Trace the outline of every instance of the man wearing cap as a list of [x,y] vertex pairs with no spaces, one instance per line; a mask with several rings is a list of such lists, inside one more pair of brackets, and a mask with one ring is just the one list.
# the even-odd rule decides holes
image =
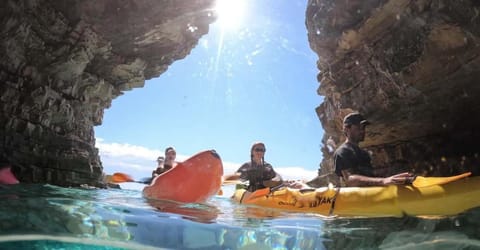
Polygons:
[[341,146],[337,148],[334,154],[334,159],[335,173],[342,178],[347,186],[382,186],[396,184],[410,184],[413,179],[413,177],[407,172],[387,177],[376,177],[374,173],[374,169],[371,164],[371,159],[369,153],[359,147],[359,143],[364,140],[366,127],[369,123],[360,113],[351,113],[344,117],[343,126],[343,130],[346,137],[346,141]]

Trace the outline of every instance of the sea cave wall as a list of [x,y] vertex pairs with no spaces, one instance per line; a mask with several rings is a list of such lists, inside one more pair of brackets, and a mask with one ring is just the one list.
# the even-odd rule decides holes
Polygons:
[[72,0],[53,1],[43,0],[9,0],[3,2],[0,8],[0,82],[0,156],[13,165],[13,171],[22,182],[37,183],[48,183],[64,186],[77,186],[83,184],[101,187],[103,170],[95,144],[93,126],[101,124],[104,110],[110,106],[113,99],[134,88],[143,87],[145,80],[159,76],[175,61],[186,57],[197,43],[201,36],[207,33],[209,26],[216,18],[212,10],[214,0],[168,1],[146,0],[114,0],[94,1]]
[[343,142],[342,119],[348,112],[357,111],[363,113],[371,123],[367,128],[366,139],[361,145],[370,152],[375,166],[384,170],[384,176],[406,170],[422,175],[443,176],[468,171],[478,175],[480,166],[479,156],[480,96],[480,14],[480,2],[464,0],[455,1],[433,0],[410,1],[406,0],[370,0],[360,1],[338,0],[309,0],[306,12],[306,24],[311,48],[318,54],[319,83],[318,94],[325,98],[316,110],[325,132],[322,142],[323,159],[319,171],[320,175],[327,176],[333,172],[332,156],[334,148]]
[[[306,23],[311,49],[318,54],[318,93],[325,98],[316,110],[324,130],[320,175],[330,175],[332,171],[332,151],[344,140],[342,132],[342,117],[352,111],[361,111],[371,122],[363,145],[371,152],[375,167],[383,169],[385,175],[405,170],[424,175],[447,175],[468,171],[478,175],[480,165],[477,142],[480,136],[477,129],[480,125],[480,85],[476,82],[480,75],[479,42],[480,30],[479,3],[475,1],[408,0],[371,0],[359,1],[309,0],[306,12]],[[15,174],[22,182],[55,184],[63,186],[92,185],[101,187],[103,170],[95,144],[93,127],[101,124],[104,110],[110,106],[113,99],[134,88],[143,87],[145,80],[159,76],[175,61],[186,57],[216,17],[212,10],[214,0],[168,1],[142,0],[116,0],[94,1],[70,0],[55,1],[39,0],[7,0],[0,6],[0,81],[0,157],[13,165]]]

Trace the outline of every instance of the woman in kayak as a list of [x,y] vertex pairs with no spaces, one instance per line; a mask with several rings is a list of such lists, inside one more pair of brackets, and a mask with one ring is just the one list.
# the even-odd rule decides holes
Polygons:
[[283,181],[280,175],[275,172],[271,164],[265,162],[264,157],[266,150],[264,143],[260,142],[256,142],[251,146],[250,156],[251,160],[243,164],[234,174],[228,175],[223,179],[228,180],[236,180],[240,179],[243,181],[248,181],[249,183],[247,190],[252,192],[258,189],[269,187],[275,187],[283,184]]
[[165,149],[165,157],[161,156],[160,155],[157,159],[157,168],[153,171],[152,172],[152,177],[147,181],[144,183],[151,183],[152,180],[158,176],[171,169],[177,165],[177,162],[175,161],[176,157],[176,152],[174,148],[170,146]]
[[159,175],[165,172],[164,167],[165,157],[161,156],[160,155],[157,159],[157,168],[153,171],[152,172],[152,178],[154,178]]
[[175,148],[170,146],[165,149],[165,161],[163,165],[163,170],[164,172],[169,170],[171,169],[177,165],[177,162],[175,161],[176,157],[176,152]]

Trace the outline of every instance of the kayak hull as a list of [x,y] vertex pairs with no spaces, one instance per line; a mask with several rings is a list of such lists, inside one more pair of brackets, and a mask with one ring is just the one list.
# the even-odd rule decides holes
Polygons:
[[195,155],[183,162],[178,163],[177,166],[165,172],[154,179],[150,185],[146,186],[143,190],[144,197],[151,199],[169,200],[186,203],[203,202],[218,192],[221,186],[221,180],[223,173],[223,167],[222,162],[218,154],[213,150],[207,150],[199,153]]
[[296,189],[285,188],[260,197],[248,198],[254,196],[242,189],[236,191],[233,198],[237,202],[271,208],[301,212],[316,213],[326,216],[355,217],[386,217],[390,216],[399,217],[406,215],[419,216],[445,216],[458,214],[472,208],[480,206],[480,177],[471,177],[440,185],[434,185],[420,188],[416,188],[410,185],[394,185],[383,187],[364,187],[320,188],[302,192]]

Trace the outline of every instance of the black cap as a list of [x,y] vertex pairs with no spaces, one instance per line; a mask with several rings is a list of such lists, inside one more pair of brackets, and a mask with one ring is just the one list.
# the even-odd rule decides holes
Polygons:
[[344,122],[343,120],[344,125],[358,125],[362,124],[367,125],[371,123],[363,117],[360,113],[351,113],[344,117]]

